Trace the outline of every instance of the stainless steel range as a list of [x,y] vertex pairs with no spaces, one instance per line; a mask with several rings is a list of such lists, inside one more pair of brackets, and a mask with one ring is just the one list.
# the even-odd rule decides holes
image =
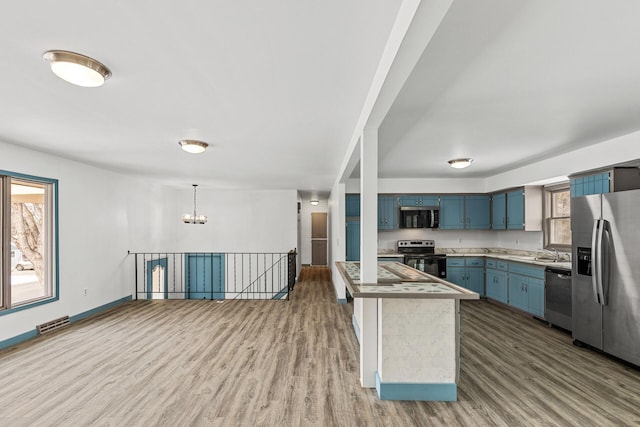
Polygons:
[[404,255],[404,264],[423,272],[441,278],[446,278],[446,254],[435,254],[435,240],[399,240],[397,243],[397,252]]

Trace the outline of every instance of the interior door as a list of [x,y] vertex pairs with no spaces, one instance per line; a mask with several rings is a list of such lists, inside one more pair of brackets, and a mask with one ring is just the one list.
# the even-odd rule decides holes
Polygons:
[[167,258],[161,258],[159,259],[150,260],[146,262],[146,277],[147,299],[168,299],[168,286],[167,263]]
[[327,212],[313,212],[311,215],[311,229],[312,233],[311,238],[311,265],[327,265]]
[[186,266],[185,277],[187,291],[187,299],[224,299],[224,254],[214,253],[189,253],[185,255],[185,264]]

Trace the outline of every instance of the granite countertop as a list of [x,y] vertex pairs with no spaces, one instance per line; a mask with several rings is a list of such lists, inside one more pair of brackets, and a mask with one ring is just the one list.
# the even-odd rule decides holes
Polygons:
[[435,299],[480,299],[478,294],[441,279],[419,271],[398,262],[388,261],[378,262],[377,267],[378,277],[377,283],[367,284],[360,284],[360,262],[336,262],[337,267],[345,281],[351,295],[355,298],[412,298]]
[[539,258],[535,252],[512,250],[496,248],[474,248],[469,249],[440,249],[439,253],[446,253],[447,257],[482,257],[499,259],[547,267],[553,267],[570,271],[572,266],[570,261],[554,261],[550,259]]
[[[554,260],[540,258],[537,251],[530,251],[501,248],[436,248],[434,252],[441,254],[445,254],[449,257],[480,257],[493,258],[547,267],[553,267],[570,271],[572,269],[572,265],[570,261],[564,261],[567,258],[567,254],[562,254],[561,258],[563,261],[552,261]],[[378,251],[378,257],[403,257],[403,254],[398,254],[396,250],[392,249],[382,249]]]

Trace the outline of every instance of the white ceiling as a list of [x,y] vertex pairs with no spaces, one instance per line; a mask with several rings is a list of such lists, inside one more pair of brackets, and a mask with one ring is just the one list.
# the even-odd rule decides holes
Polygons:
[[[486,177],[561,153],[640,130],[640,2],[632,0],[482,0],[455,0],[381,127],[379,141],[380,177]],[[458,157],[474,157],[473,167],[463,170],[453,170],[446,161]]]
[[[0,71],[0,141],[37,149],[123,172],[149,177],[168,184],[189,187],[192,182],[214,188],[330,189],[347,147],[400,4],[400,0],[259,1],[255,0],[111,1],[62,0],[37,2],[21,1],[5,3],[0,14],[0,45],[3,49]],[[93,57],[108,66],[114,75],[100,88],[79,88],[54,77],[41,55],[49,49],[70,50]],[[185,138],[203,139],[212,145],[202,156],[193,156],[179,150],[178,141]]]
[[[0,15],[0,46],[4,47],[0,70],[0,141],[24,146],[181,187],[196,183],[209,188],[288,188],[309,191],[328,191],[336,178],[400,4],[400,0],[258,1],[129,1],[95,2],[62,0],[57,2],[9,2]],[[483,177],[640,129],[640,2],[633,0],[455,0],[380,128],[380,177]],[[111,67],[114,76],[101,88],[77,88],[55,77],[40,56],[49,49],[71,50],[91,56]],[[203,139],[213,145],[204,155],[194,157],[179,150],[177,141],[186,138]],[[471,168],[460,171],[447,167],[447,159],[469,156],[476,160]]]

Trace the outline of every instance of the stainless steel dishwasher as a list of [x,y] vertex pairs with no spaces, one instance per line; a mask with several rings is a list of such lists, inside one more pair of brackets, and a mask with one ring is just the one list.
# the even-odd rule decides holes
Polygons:
[[545,317],[548,322],[569,331],[572,331],[572,296],[571,271],[555,267],[547,267],[545,270]]

